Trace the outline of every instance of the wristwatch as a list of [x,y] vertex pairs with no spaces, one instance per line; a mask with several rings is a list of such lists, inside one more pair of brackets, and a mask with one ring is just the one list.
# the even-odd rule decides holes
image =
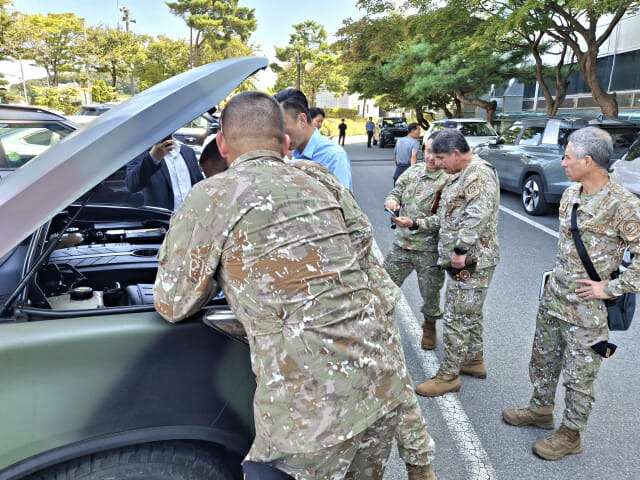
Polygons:
[[456,255],[464,255],[469,251],[459,246],[455,246],[453,250]]

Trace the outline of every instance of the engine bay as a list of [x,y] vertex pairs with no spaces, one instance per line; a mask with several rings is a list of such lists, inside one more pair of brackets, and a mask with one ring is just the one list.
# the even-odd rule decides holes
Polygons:
[[[57,242],[56,247],[39,269],[28,287],[27,302],[30,307],[60,311],[96,309],[146,305],[153,309],[153,297],[152,288],[157,272],[157,254],[168,228],[170,218],[168,212],[143,209],[87,206],[80,217],[65,229],[61,227],[69,217],[69,212],[54,218],[47,229],[42,243]],[[212,300],[211,304],[226,304],[222,294]],[[99,221],[94,219],[107,217],[108,221]],[[142,213],[146,214],[144,219],[139,218]],[[120,217],[113,220],[108,217]]]

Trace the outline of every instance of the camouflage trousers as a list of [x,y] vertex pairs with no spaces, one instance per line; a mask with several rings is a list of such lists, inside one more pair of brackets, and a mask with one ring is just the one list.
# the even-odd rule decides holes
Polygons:
[[[353,479],[371,479],[382,480],[391,448],[393,437],[400,421],[401,408],[397,407],[380,418],[373,424],[365,430],[341,443],[317,452],[305,453],[282,453],[271,449],[267,446],[257,447],[256,442],[245,459],[268,464],[285,472],[297,480],[330,480]],[[258,456],[256,450],[262,450]]]
[[546,310],[542,305],[538,311],[535,334],[529,368],[530,377],[533,388],[533,394],[530,403],[530,408],[535,409],[554,405],[556,391],[560,373],[563,375],[565,391],[565,409],[563,419],[564,425],[573,430],[584,430],[595,400],[594,385],[603,358],[589,347],[601,341],[608,340],[608,327],[596,328],[587,328],[575,325],[548,315]]
[[483,306],[495,266],[484,269],[476,270],[467,281],[457,281],[449,275],[445,296],[445,305],[443,321],[443,333],[444,357],[440,367],[440,373],[458,375],[460,366],[464,361],[473,359],[477,353],[483,350]]
[[428,268],[438,262],[438,252],[411,250],[394,245],[386,256],[383,266],[393,281],[400,287],[408,276],[415,270],[417,275],[419,288],[423,301],[422,312],[425,318],[434,320],[442,316],[442,311],[440,307],[440,294],[444,281],[444,272],[437,268]]

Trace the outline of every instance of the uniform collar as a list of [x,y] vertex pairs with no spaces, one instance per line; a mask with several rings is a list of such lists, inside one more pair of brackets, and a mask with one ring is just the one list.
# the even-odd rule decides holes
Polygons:
[[319,140],[322,136],[319,131],[315,129],[311,137],[310,137],[302,153],[297,149],[294,150],[294,158],[303,158],[311,160],[314,154],[315,150],[319,143]]
[[284,163],[282,156],[277,152],[270,150],[257,150],[248,152],[236,158],[229,168],[233,168],[245,162],[261,158],[267,158]]
[[[592,195],[589,195],[588,200],[584,203],[589,203],[593,199],[598,198],[602,198],[606,196],[610,193],[613,186],[613,182],[610,177],[608,181],[599,191]],[[583,192],[582,184],[575,190],[573,198],[571,202],[573,204],[577,203],[578,204],[582,204],[582,200],[581,196]]]

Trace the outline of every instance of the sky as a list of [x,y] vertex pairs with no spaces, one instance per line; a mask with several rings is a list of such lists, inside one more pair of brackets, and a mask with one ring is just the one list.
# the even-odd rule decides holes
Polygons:
[[[307,20],[314,20],[324,26],[331,42],[335,33],[342,25],[342,20],[350,17],[355,19],[363,16],[364,12],[358,10],[355,0],[239,0],[239,5],[255,9],[257,28],[249,41],[259,47],[258,54],[268,57],[270,62],[275,61],[275,53],[274,46],[286,46],[289,41],[289,35],[293,32],[292,25]],[[137,22],[130,25],[131,29],[138,33],[156,36],[163,34],[175,39],[180,38],[188,39],[189,31],[183,20],[171,14],[163,0],[13,0],[14,8],[21,12],[30,14],[41,13],[73,13],[80,18],[84,18],[89,25],[105,24],[114,28],[123,15],[118,10],[119,5],[130,9],[130,16]],[[257,79],[258,88],[265,88],[275,81],[275,75],[269,70],[261,74]]]

